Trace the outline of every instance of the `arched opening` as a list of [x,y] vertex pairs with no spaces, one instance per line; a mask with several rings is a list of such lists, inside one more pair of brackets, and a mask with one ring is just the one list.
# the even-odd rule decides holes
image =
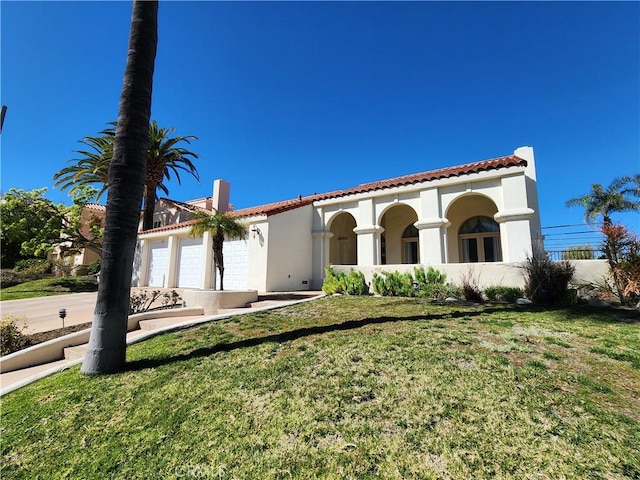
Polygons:
[[405,229],[402,237],[403,249],[402,253],[403,253],[402,263],[407,264],[419,264],[419,252],[418,245],[419,241],[418,236],[419,236],[418,229],[412,224]]
[[502,256],[500,242],[500,229],[498,224],[492,218],[485,216],[473,216],[465,221],[460,227],[458,236],[459,240],[461,259],[462,263],[489,262],[497,262],[502,260]]
[[494,215],[498,212],[498,208],[492,199],[485,195],[476,193],[462,195],[453,201],[446,210],[445,214],[450,224],[447,228],[446,242],[448,263],[455,263],[493,262],[502,260],[501,239],[499,226],[494,220]]
[[418,218],[416,212],[409,206],[403,204],[399,204],[391,207],[384,213],[380,221],[380,226],[384,228],[384,232],[381,236],[381,264],[415,264],[419,263],[419,246],[418,231],[414,224]]
[[330,227],[330,231],[332,234],[329,247],[329,260],[332,265],[357,265],[357,240],[355,232],[353,231],[356,226],[355,218],[350,213],[342,212],[337,215],[331,222]]

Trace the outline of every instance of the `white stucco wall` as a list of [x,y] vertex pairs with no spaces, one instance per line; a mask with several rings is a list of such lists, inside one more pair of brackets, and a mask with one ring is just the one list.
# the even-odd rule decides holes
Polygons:
[[312,206],[309,205],[268,217],[269,227],[269,232],[267,244],[268,255],[265,291],[293,291],[310,289],[312,275]]
[[267,291],[267,267],[270,229],[269,222],[266,217],[259,220],[255,219],[251,219],[249,224],[248,245],[248,258],[249,256],[248,269],[247,288],[263,292]]

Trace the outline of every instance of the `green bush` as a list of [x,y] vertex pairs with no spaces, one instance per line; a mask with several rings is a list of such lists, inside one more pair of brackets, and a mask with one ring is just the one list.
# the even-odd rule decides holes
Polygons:
[[40,259],[33,258],[29,259],[25,259],[19,260],[15,262],[14,270],[18,272],[22,272],[28,270],[38,270],[43,274],[47,274],[52,273],[53,265],[53,261],[46,259]]
[[27,336],[22,333],[26,326],[26,321],[25,317],[15,317],[11,315],[5,315],[0,322],[0,353],[3,355],[7,355],[26,348],[31,345],[31,343]]
[[518,298],[522,298],[524,296],[524,292],[521,288],[517,287],[511,287],[499,285],[491,286],[485,288],[483,292],[487,299],[494,302],[499,301],[504,301],[510,303],[515,303]]
[[327,294],[332,294],[341,293],[351,295],[365,295],[369,294],[369,287],[365,280],[364,274],[360,271],[356,271],[352,269],[348,275],[342,272],[335,272],[332,267],[327,267],[325,270],[325,279],[323,283],[322,290]]
[[28,281],[41,279],[47,274],[51,273],[53,267],[53,263],[51,260],[43,259],[24,259],[16,262],[14,270],[17,273],[21,283]]
[[19,273],[12,270],[5,269],[0,271],[0,285],[2,288],[6,288],[20,284],[25,281]]
[[569,283],[573,277],[576,268],[568,261],[551,261],[547,255],[540,254],[536,256],[528,257],[523,266],[525,273],[525,284],[524,293],[532,302],[552,305],[565,303],[568,297],[567,292]]
[[102,260],[98,259],[88,265],[88,269],[87,274],[90,275],[95,275],[99,273],[101,266],[101,261]]
[[448,297],[460,295],[460,289],[450,284],[445,284],[446,279],[446,275],[431,267],[425,271],[423,267],[414,267],[413,275],[408,272],[403,273],[397,272],[388,272],[384,271],[379,274],[374,274],[372,281],[373,288],[376,293],[383,296],[393,296],[418,297],[441,301]]
[[593,259],[595,258],[595,254],[592,247],[589,245],[585,245],[581,246],[570,246],[567,250],[562,252],[562,260],[572,260]]

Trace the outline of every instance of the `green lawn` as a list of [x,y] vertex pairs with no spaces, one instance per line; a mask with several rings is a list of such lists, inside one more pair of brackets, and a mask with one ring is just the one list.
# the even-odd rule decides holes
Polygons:
[[640,318],[636,312],[608,309],[522,309],[503,305],[441,307],[412,298],[330,297],[269,312],[256,313],[154,338],[128,348],[128,371],[108,377],[86,378],[76,368],[42,380],[3,397],[1,418],[2,478],[119,478],[232,478],[245,479],[314,478],[519,479],[631,479],[640,477]]
[[46,278],[27,282],[10,287],[0,289],[0,301],[56,295],[71,293],[93,291],[97,291],[98,286],[97,281],[94,276],[81,276],[77,277],[66,277]]

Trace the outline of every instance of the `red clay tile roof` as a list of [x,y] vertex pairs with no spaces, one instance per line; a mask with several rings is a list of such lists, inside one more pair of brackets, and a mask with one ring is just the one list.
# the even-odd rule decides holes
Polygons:
[[[379,190],[383,189],[432,181],[434,180],[454,177],[486,171],[517,166],[527,166],[527,161],[514,155],[510,155],[487,160],[412,174],[374,182],[366,183],[348,189],[335,191],[322,194],[316,194],[278,202],[228,212],[229,215],[237,218],[263,215],[270,216],[311,204],[316,201]],[[168,225],[143,232],[152,233],[181,228],[191,225],[195,220],[191,220],[177,224]],[[169,200],[177,204],[183,203]]]
[[511,155],[457,166],[449,167],[413,174],[402,176],[380,181],[362,184],[349,189],[336,191],[318,195],[313,200],[329,199],[352,194],[369,192],[382,189],[431,181],[439,179],[455,177],[468,174],[515,166],[527,166],[527,161],[517,156]]
[[158,200],[166,202],[171,203],[180,208],[191,211],[209,211],[199,206],[198,206],[183,202],[174,200],[167,198],[161,198]]
[[106,206],[104,205],[93,203],[88,203],[83,207],[91,210],[102,211],[106,211]]

